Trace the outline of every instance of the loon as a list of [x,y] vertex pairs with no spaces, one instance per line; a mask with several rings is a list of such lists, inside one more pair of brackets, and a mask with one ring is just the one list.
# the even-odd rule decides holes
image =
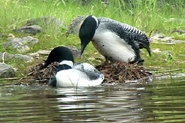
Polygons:
[[44,62],[42,67],[40,68],[43,69],[47,67],[47,66],[53,62],[59,62],[59,66],[56,69],[56,73],[54,77],[49,81],[49,85],[55,87],[83,87],[96,86],[101,85],[104,79],[104,75],[98,71],[95,67],[88,63],[78,63],[74,64],[74,58],[72,52],[66,47],[62,46],[58,46],[53,49],[48,56],[48,57]]
[[145,60],[141,59],[140,53],[140,49],[145,48],[148,52],[151,57],[151,53],[149,41],[147,37],[143,32],[138,29],[127,24],[122,23],[112,19],[104,17],[100,17],[98,18],[92,15],[89,15],[83,22],[79,30],[79,37],[81,41],[81,55],[83,54],[84,50],[90,41],[91,41],[94,46],[98,51],[98,52],[104,56],[106,60],[115,61],[134,63],[136,62],[141,63],[139,62],[143,63],[144,61]]

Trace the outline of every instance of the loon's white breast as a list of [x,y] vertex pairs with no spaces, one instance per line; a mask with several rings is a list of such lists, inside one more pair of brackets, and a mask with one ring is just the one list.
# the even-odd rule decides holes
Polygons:
[[102,55],[106,56],[109,60],[125,62],[128,62],[129,59],[130,63],[132,61],[134,61],[135,57],[135,52],[129,44],[119,37],[119,36],[112,32],[108,30],[106,30],[102,31],[101,28],[98,28],[96,31],[92,42],[95,47]]

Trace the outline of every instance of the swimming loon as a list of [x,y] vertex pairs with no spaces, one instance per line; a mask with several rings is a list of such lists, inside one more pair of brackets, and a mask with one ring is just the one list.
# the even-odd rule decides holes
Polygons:
[[92,15],[89,15],[83,22],[80,28],[79,33],[79,37],[81,41],[81,54],[83,54],[85,48],[91,40],[95,47],[99,52],[101,54],[106,58],[106,60],[114,61],[129,62],[144,62],[140,55],[140,49],[145,48],[148,52],[151,57],[151,53],[149,41],[146,35],[138,29],[127,24],[122,23],[109,18],[101,17],[98,18]]
[[59,66],[57,67],[55,76],[50,80],[49,85],[53,86],[54,87],[72,87],[70,86],[77,87],[84,87],[95,86],[99,85],[103,82],[104,78],[104,75],[98,71],[95,67],[90,64],[86,63],[80,63],[74,64],[74,58],[72,52],[66,47],[62,46],[58,46],[52,50],[48,56],[47,61],[46,59],[41,69],[42,69],[46,67],[53,62],[59,62]]

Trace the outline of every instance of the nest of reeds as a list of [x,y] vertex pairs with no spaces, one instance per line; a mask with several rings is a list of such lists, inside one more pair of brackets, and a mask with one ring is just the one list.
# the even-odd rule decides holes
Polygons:
[[53,77],[54,76],[56,72],[56,68],[58,65],[58,63],[57,62],[53,62],[44,69],[40,69],[43,65],[43,63],[40,63],[36,65],[31,67],[32,68],[29,68],[27,75],[27,79],[28,83],[36,82],[44,84],[44,83],[48,83],[49,79]]
[[[142,80],[140,79],[146,80],[151,78],[152,73],[151,73],[144,68],[146,67],[136,64],[137,63],[133,64],[118,62],[110,62],[112,63],[103,64],[96,67],[96,68],[104,74],[105,78],[104,83],[121,83],[136,82],[137,80]],[[139,82],[141,81],[137,81]]]
[[[131,64],[119,62],[113,62],[109,63],[96,66],[97,69],[104,74],[105,78],[104,83],[125,83],[129,81],[132,81],[130,82],[144,78],[152,77],[151,76],[152,74],[145,69],[144,66],[142,66],[135,64]],[[52,78],[55,74],[56,68],[58,65],[59,64],[55,62],[55,63],[49,65],[47,68],[40,70],[40,68],[42,65],[42,63],[38,64],[37,65],[30,68],[28,72],[28,81],[30,81],[30,80],[35,82],[35,81],[39,83],[47,83],[51,77]]]

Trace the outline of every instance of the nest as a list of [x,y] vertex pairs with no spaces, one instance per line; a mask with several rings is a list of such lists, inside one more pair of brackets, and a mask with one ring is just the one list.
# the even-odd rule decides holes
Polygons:
[[[150,79],[150,78],[152,74],[144,68],[144,66],[139,65],[135,63],[135,64],[124,63],[120,62],[110,62],[112,63],[104,64],[100,65],[96,67],[96,68],[104,74],[105,78],[104,83],[120,83],[135,82],[135,80],[141,80],[143,79],[145,80]],[[137,81],[139,82],[141,81]]]
[[49,79],[53,77],[54,76],[56,72],[56,68],[58,65],[58,63],[57,62],[53,62],[53,63],[47,66],[48,67],[44,69],[40,69],[43,65],[43,63],[40,63],[32,67],[28,70],[27,79],[28,79],[28,83],[32,82],[31,83],[35,81],[39,83],[48,83]]
[[[140,66],[136,64],[131,64],[119,62],[112,62],[110,63],[104,64],[96,66],[97,69],[104,74],[105,78],[104,82],[102,83],[125,83],[129,81],[132,82],[136,80],[140,80],[144,78],[148,78],[151,77],[152,74],[146,70],[143,66]],[[55,63],[50,64],[48,67],[42,70],[39,70],[42,65],[42,63],[38,64],[37,65],[30,68],[28,72],[28,81],[31,81],[29,80],[36,82],[34,81],[41,83],[47,83],[51,77],[52,78],[55,74],[56,68],[58,65],[59,64],[55,62]]]

